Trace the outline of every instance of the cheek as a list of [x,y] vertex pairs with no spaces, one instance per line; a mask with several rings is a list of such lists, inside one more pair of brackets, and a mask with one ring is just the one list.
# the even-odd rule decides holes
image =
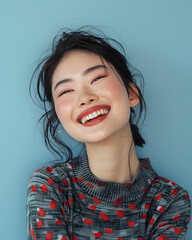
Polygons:
[[123,84],[124,83],[122,83],[117,79],[112,79],[107,83],[106,88],[110,95],[114,100],[121,100],[123,98],[128,99],[128,97],[127,92]]
[[57,101],[55,104],[55,109],[57,116],[61,123],[65,123],[67,119],[67,116],[69,116],[70,106],[70,104],[66,102],[64,103],[61,101]]
[[[121,121],[122,123],[127,122],[130,116],[130,112],[129,99],[127,91],[123,83],[122,83],[117,79],[111,79],[110,83],[106,89],[108,89],[108,93],[110,94],[110,97],[114,104],[113,107],[113,111],[116,113],[117,121]],[[120,120],[119,117],[119,116],[121,116]]]

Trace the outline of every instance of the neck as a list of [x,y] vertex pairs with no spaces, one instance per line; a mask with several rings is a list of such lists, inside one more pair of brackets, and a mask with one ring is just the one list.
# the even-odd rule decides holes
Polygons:
[[[127,124],[126,129],[124,128],[120,132],[101,142],[93,143],[86,143],[86,147],[89,164],[91,170],[94,175],[98,178],[102,180],[121,183],[129,182],[137,175],[139,167],[139,161],[136,155],[133,139],[130,128],[130,124]],[[132,142],[132,147],[131,145]]]

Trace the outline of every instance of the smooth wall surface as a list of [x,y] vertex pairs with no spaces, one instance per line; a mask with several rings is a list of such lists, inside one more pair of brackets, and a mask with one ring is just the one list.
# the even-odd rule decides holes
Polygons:
[[[147,116],[141,132],[146,144],[144,148],[135,148],[139,157],[149,157],[155,170],[162,176],[176,182],[188,191],[192,201],[192,151],[192,142],[191,138],[192,132],[192,102],[191,98],[192,86],[191,61],[192,51],[192,1],[187,0],[182,1],[178,0],[122,0],[116,1],[110,0],[98,1],[86,0],[57,0],[53,1],[49,0],[18,0],[0,1],[0,67],[1,71],[0,98],[0,124],[1,172],[0,176],[1,188],[0,206],[1,210],[0,225],[0,239],[7,240],[19,240],[27,238],[26,219],[26,198],[28,181],[32,173],[40,167],[55,158],[46,148],[43,142],[41,123],[36,128],[37,120],[44,113],[31,100],[28,89],[31,76],[40,56],[49,46],[56,33],[63,27],[76,28],[86,24],[101,26],[106,34],[117,39],[124,45],[129,61],[142,72],[145,80],[144,95],[148,107]],[[192,239],[192,224],[190,223],[186,240]],[[77,147],[74,154],[78,154]],[[74,146],[78,145],[74,141]]]

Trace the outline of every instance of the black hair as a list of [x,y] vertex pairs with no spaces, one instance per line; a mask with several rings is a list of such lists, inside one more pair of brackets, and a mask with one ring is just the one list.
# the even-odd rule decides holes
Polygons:
[[[141,147],[145,144],[145,140],[141,136],[137,124],[144,109],[146,112],[146,105],[142,94],[136,83],[136,78],[138,77],[143,80],[142,74],[127,61],[125,51],[122,45],[115,39],[107,37],[102,31],[92,27],[88,30],[85,30],[87,25],[76,30],[65,29],[58,33],[54,39],[53,38],[51,53],[40,62],[33,73],[30,84],[30,95],[31,93],[31,85],[35,75],[38,73],[37,82],[37,91],[39,99],[43,102],[45,112],[38,122],[43,119],[44,137],[45,143],[49,150],[52,150],[62,158],[61,152],[65,154],[63,150],[68,151],[67,161],[73,157],[73,154],[69,146],[66,145],[62,139],[57,136],[55,136],[60,126],[60,122],[56,114],[52,94],[52,78],[54,71],[62,58],[68,52],[72,50],[85,50],[97,54],[101,59],[105,59],[109,64],[113,66],[123,81],[129,97],[128,89],[132,91],[140,100],[139,107],[139,116],[135,125],[132,120],[136,117],[135,109],[131,108],[130,121],[130,125],[133,138],[134,144]],[[131,84],[134,84],[137,89],[138,93],[134,91]],[[116,44],[119,50],[112,46],[112,44]]]

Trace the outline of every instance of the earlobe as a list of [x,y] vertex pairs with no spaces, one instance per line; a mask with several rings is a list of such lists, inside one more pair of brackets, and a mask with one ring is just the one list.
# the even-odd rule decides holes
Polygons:
[[[140,100],[139,99],[134,92],[132,92],[128,87],[129,95],[129,99],[130,107],[134,107],[139,104]],[[139,94],[137,88],[134,83],[132,83],[130,84],[132,88],[137,94],[138,96]]]

